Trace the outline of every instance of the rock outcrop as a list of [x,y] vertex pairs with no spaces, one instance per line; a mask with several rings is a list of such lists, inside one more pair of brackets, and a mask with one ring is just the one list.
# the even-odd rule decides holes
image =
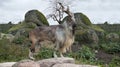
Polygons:
[[98,36],[95,31],[91,29],[88,29],[83,31],[77,30],[76,33],[77,31],[76,36],[76,40],[80,42],[81,43],[87,43],[92,44],[90,43],[94,44],[92,43],[97,44],[99,40]]
[[32,10],[28,11],[25,15],[25,19],[21,22],[20,22],[12,27],[12,28],[9,29],[9,32],[13,34],[16,34],[19,30],[24,29],[26,31],[32,29],[33,29],[38,26],[46,25],[50,25],[49,24],[46,18],[45,17],[40,11],[36,10]]
[[0,40],[3,39],[8,39],[10,43],[11,42],[12,42],[14,38],[15,37],[11,34],[0,33]]
[[87,16],[82,13],[75,13],[74,16],[75,14],[75,19],[77,23],[76,32],[75,31],[76,35],[76,40],[80,43],[84,43],[93,44],[93,43],[97,44],[98,43],[100,34],[98,34],[104,31],[98,26],[93,25]]
[[36,10],[31,10],[29,11],[25,14],[25,19],[17,24],[11,27],[8,32],[11,34],[13,34],[15,37],[13,41],[16,45],[17,44],[27,45],[25,44],[29,45],[30,43],[28,38],[29,34],[30,31],[35,28],[39,26],[45,25],[43,26],[48,26],[49,24],[46,18],[45,17],[40,11]]
[[52,58],[50,59],[46,59],[38,61],[36,62],[39,63],[41,67],[53,67],[54,65],[60,63],[58,64],[67,63],[75,63],[75,60],[72,58]]
[[25,15],[25,22],[30,23],[30,22],[34,23],[38,26],[46,25],[50,25],[49,24],[45,17],[40,11],[36,10],[32,10],[28,11]]
[[110,41],[115,42],[119,41],[119,35],[116,33],[110,33],[106,35],[106,40],[112,42]]
[[[97,32],[102,32],[103,30],[98,26],[93,25],[89,19],[85,14],[81,13],[74,13],[74,16],[77,24],[75,29],[77,29],[75,31],[76,35],[75,39],[76,37],[76,41],[78,41],[80,43],[90,43],[88,44],[93,43],[91,44],[96,43],[94,44],[98,43],[99,39],[98,34],[97,36]],[[63,22],[69,17],[65,17],[62,22]]]
[[12,67],[12,65],[13,65],[17,62],[6,62],[4,63],[0,63],[0,67]]
[[23,60],[18,62],[14,62],[13,64],[13,62],[9,63],[0,63],[0,67],[99,67],[97,66],[90,65],[80,64],[75,64],[75,60],[72,58],[65,57],[63,58],[55,58],[45,59],[37,61],[27,60]]

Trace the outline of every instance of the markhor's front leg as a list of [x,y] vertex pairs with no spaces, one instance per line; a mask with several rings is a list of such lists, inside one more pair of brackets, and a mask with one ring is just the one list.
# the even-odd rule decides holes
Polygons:
[[54,54],[54,58],[57,58],[57,55],[55,50],[53,56]]
[[29,57],[31,60],[35,60],[36,59],[32,56],[34,55],[29,48]]
[[57,58],[58,57],[56,53],[59,49],[59,41],[56,41],[54,47],[54,53],[53,54],[54,58]]

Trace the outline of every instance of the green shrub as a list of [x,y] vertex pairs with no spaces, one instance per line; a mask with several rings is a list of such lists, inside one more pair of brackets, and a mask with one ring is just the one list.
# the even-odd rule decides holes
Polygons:
[[105,44],[101,44],[100,47],[102,49],[108,53],[114,54],[115,53],[119,53],[120,51],[120,43],[103,43]]
[[120,65],[120,57],[115,56],[109,64],[109,67],[119,67]]
[[10,28],[8,32],[11,32],[16,31],[24,27],[25,27],[25,23],[19,23],[21,24],[17,24]]
[[78,51],[80,52],[78,53],[82,59],[83,58],[90,60],[93,60],[95,57],[95,55],[90,48],[86,46],[82,46],[82,49]]
[[[81,61],[79,60],[84,60],[92,62],[96,61],[95,60],[95,55],[90,48],[86,46],[82,46],[82,49],[81,49],[76,52],[72,52],[64,54],[64,56],[68,56],[74,58],[76,58],[74,59]],[[48,48],[42,47],[39,52],[38,55],[35,56],[37,60],[38,59],[43,59],[52,58],[53,56],[53,54],[54,50],[50,48]],[[59,56],[59,52],[57,52],[58,57]]]
[[39,55],[36,55],[37,60],[38,59],[42,59],[51,58],[53,57],[53,49],[42,47],[44,48],[41,48],[38,54]]
[[93,53],[92,51],[89,47],[85,46],[82,46],[82,48],[76,52],[72,53],[74,52],[68,54],[68,56],[72,57],[78,60],[82,59],[85,60],[94,61],[95,57],[94,51]]
[[11,24],[7,23],[9,24],[0,24],[0,32],[4,33],[8,33],[8,31],[11,27],[15,25],[16,24]]
[[26,37],[24,36],[20,36],[22,37],[15,38],[13,41],[13,43],[18,44],[23,44],[25,41]]

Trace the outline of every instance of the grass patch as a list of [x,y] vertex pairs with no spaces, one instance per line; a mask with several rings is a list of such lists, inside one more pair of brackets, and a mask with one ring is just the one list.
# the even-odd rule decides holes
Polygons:
[[28,48],[20,45],[18,45],[11,43],[6,39],[2,39],[1,41],[0,39],[0,62],[4,62],[13,61],[19,61],[19,60],[28,58]]

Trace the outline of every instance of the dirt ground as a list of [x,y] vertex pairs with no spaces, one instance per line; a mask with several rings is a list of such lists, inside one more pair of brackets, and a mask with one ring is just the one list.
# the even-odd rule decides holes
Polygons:
[[99,50],[97,54],[96,52],[96,58],[98,58],[98,60],[102,60],[104,62],[102,63],[109,64],[107,63],[111,62],[112,58],[114,57],[113,54],[108,54],[103,51],[104,50]]

